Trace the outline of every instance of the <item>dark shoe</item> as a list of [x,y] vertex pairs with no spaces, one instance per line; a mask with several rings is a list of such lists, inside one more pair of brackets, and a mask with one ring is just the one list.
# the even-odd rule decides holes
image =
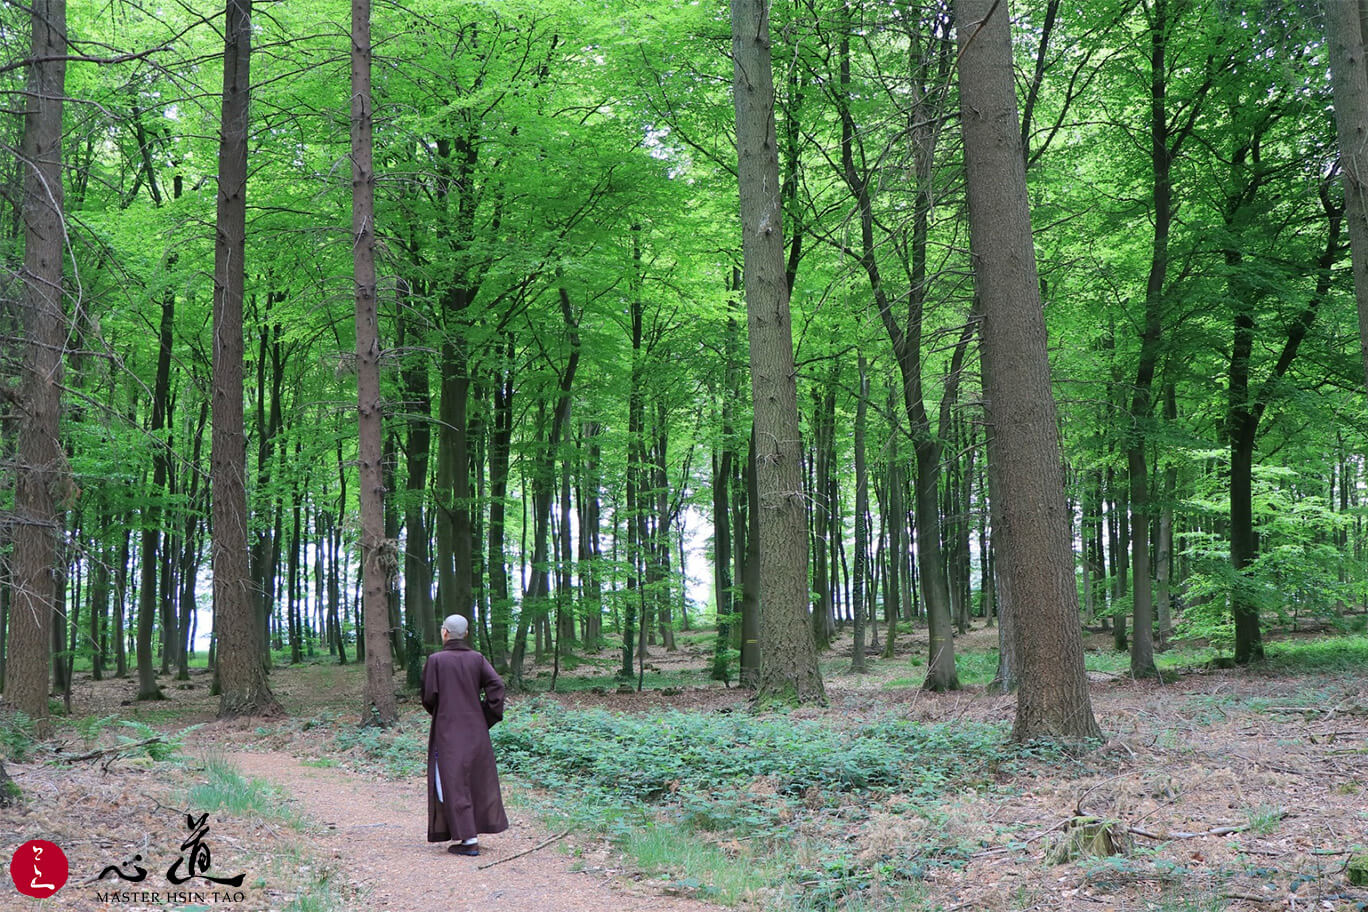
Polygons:
[[447,850],[450,854],[474,857],[480,855],[478,843],[469,844],[454,843],[448,846]]

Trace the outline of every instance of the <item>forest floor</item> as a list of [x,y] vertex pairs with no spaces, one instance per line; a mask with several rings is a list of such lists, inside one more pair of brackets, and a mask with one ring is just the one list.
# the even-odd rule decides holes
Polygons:
[[[1368,910],[1368,888],[1346,881],[1347,861],[1368,849],[1368,651],[1362,636],[1335,639],[1254,671],[1188,665],[1162,682],[1134,681],[1116,671],[1092,670],[1092,703],[1107,740],[1087,752],[1023,752],[937,783],[933,799],[911,787],[802,793],[785,799],[766,776],[745,784],[744,799],[778,826],[765,839],[748,837],[743,824],[679,830],[669,794],[643,810],[634,827],[684,834],[648,858],[623,823],[584,824],[586,798],[504,774],[512,829],[486,838],[480,858],[457,858],[425,842],[421,768],[427,718],[410,695],[401,704],[402,724],[390,734],[356,728],[364,671],[322,660],[272,671],[271,684],[288,718],[216,723],[206,675],[164,684],[168,701],[132,704],[132,682],[77,680],[72,715],[55,737],[6,765],[26,797],[18,809],[0,810],[0,850],[6,859],[26,839],[45,838],[62,846],[71,860],[71,883],[50,900],[28,901],[0,882],[0,909],[21,909],[363,910],[497,909],[549,912],[599,909],[698,912],[724,904],[755,909],[938,910]],[[920,691],[925,641],[914,634],[864,676],[850,676],[848,637],[823,658],[830,706],[784,713],[780,725],[833,727],[856,739],[861,727],[894,717],[934,731],[985,731],[1004,758],[1014,698],[987,694],[980,682],[948,695]],[[643,692],[618,692],[615,651],[582,658],[557,681],[564,693],[514,697],[506,726],[555,706],[624,721],[677,712],[712,720],[752,719],[744,692],[706,681],[709,639],[684,635],[678,654],[651,649]],[[203,843],[214,850],[207,876],[246,875],[239,892],[202,879],[174,887],[167,868],[184,855],[189,811],[209,814]],[[724,891],[711,882],[719,872],[688,860],[697,848],[747,872],[753,886]],[[996,632],[989,628],[956,640],[965,667],[989,669]],[[1076,854],[1078,818],[1096,818],[1108,833],[1089,844],[1115,854]],[[108,865],[131,873],[135,853],[151,871],[140,884],[94,879]],[[1089,641],[1089,668],[1118,668],[1106,636]],[[550,674],[532,667],[528,681],[544,690]],[[136,746],[161,731],[168,742]]]

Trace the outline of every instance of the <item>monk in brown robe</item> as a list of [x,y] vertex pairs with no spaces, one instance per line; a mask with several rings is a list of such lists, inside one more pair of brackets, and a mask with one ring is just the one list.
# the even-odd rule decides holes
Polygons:
[[445,618],[441,631],[443,648],[427,658],[423,675],[422,704],[432,716],[429,739],[427,773],[429,842],[453,841],[447,851],[457,855],[478,856],[478,834],[503,832],[508,826],[488,729],[503,717],[505,685],[488,661],[465,642],[469,622],[459,614]]

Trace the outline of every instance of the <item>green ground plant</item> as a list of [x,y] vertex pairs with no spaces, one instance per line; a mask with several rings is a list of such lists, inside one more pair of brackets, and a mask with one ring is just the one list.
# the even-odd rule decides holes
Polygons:
[[[1005,746],[1002,726],[981,724],[922,724],[886,716],[847,726],[783,715],[666,712],[641,716],[567,709],[547,700],[526,703],[493,733],[502,770],[544,798],[533,803],[558,824],[607,835],[649,872],[666,868],[698,894],[722,899],[764,891],[788,908],[849,909],[881,896],[878,905],[907,895],[931,869],[966,864],[972,847],[950,837],[934,838],[871,857],[858,857],[853,845],[835,835],[868,822],[871,807],[894,798],[905,813],[933,807],[948,795],[967,789],[993,789],[995,780],[1042,760],[1068,767],[1069,759],[1052,748],[1022,749]],[[815,832],[821,851],[795,852],[793,846]],[[802,906],[787,904],[800,895]]]

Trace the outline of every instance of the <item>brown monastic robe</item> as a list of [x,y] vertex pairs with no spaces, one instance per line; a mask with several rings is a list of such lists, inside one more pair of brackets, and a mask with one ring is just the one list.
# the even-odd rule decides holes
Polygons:
[[[442,650],[429,656],[424,667],[422,704],[432,716],[428,749],[428,841],[465,840],[483,833],[497,833],[508,829],[488,727],[503,716],[505,685],[487,660],[463,641],[452,638],[445,643]],[[438,799],[435,772],[441,775],[442,800]]]

